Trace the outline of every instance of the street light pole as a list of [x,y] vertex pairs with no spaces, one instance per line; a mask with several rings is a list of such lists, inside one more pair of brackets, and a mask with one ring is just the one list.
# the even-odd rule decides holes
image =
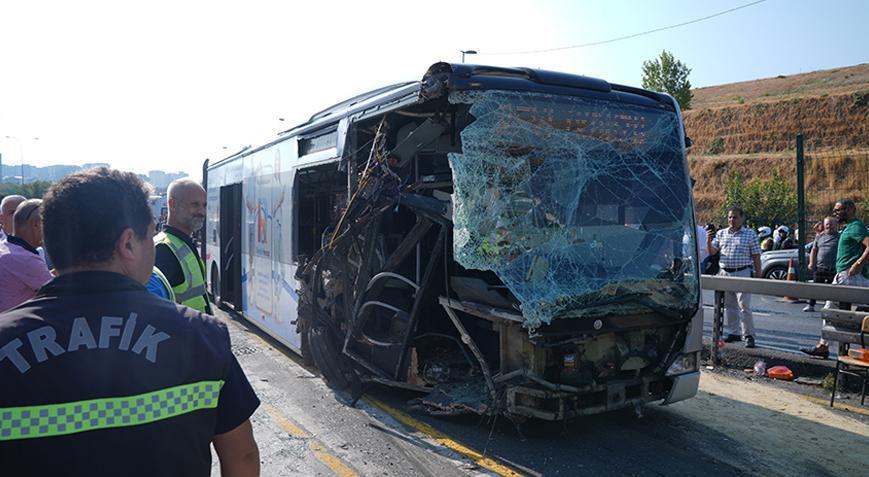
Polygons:
[[[23,142],[19,138],[12,136],[8,135],[4,138],[14,140],[18,143],[19,148],[20,166],[20,184],[23,185],[24,183],[24,163]],[[33,137],[32,140],[35,141],[39,140],[39,137]],[[0,175],[2,175],[2,170],[0,170]]]
[[461,62],[464,63],[465,63],[465,55],[473,55],[477,54],[477,51],[475,50],[460,50],[462,57]]

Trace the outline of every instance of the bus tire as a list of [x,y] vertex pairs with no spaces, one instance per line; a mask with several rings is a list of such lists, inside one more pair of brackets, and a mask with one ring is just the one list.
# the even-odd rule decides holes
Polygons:
[[308,334],[308,346],[313,362],[320,372],[327,384],[334,389],[343,390],[348,388],[350,384],[342,368],[343,360],[342,356],[337,352],[334,341],[330,337],[328,331],[322,327],[319,326],[311,328]]
[[213,264],[211,274],[211,293],[212,299],[217,308],[226,310],[227,309],[225,305],[221,299],[220,292],[220,279],[215,264]]
[[315,366],[311,352],[310,341],[310,326],[306,326],[299,331],[300,339],[300,350],[302,359],[304,365],[310,367]]

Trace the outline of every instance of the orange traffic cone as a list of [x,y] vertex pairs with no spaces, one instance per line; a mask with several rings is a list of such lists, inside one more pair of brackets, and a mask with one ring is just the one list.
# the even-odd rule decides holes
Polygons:
[[[797,274],[795,266],[794,259],[789,259],[787,278],[786,276],[786,281],[797,281]],[[792,303],[796,303],[800,302],[800,300],[789,296],[785,296],[782,300]]]

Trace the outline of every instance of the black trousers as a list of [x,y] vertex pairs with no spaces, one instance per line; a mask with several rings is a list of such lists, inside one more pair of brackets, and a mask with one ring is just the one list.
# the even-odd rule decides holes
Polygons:
[[[832,284],[836,273],[834,270],[814,270],[814,283]],[[809,305],[813,307],[816,303],[816,299],[809,299]]]

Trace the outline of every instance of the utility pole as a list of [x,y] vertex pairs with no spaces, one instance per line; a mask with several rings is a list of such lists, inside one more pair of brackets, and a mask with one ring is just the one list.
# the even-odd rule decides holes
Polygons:
[[[8,135],[4,138],[16,141],[19,147],[20,169],[20,184],[23,185],[24,183],[24,152],[23,154],[24,147],[23,142],[20,138],[13,136]],[[39,140],[39,137],[33,137],[31,141],[35,141]],[[2,169],[0,169],[0,174],[2,174]]]

